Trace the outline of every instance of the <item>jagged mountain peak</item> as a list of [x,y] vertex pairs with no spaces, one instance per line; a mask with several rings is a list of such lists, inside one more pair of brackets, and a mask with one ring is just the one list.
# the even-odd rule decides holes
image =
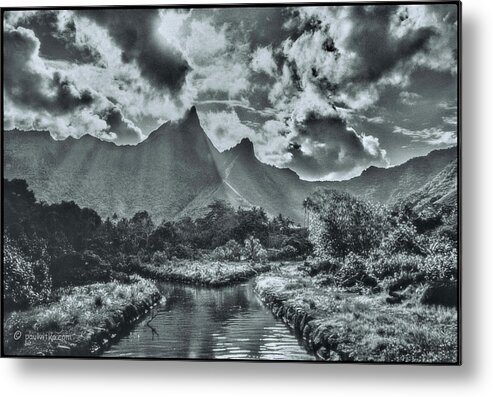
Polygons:
[[190,127],[199,127],[201,128],[199,119],[196,108],[195,106],[192,106],[189,110],[185,112],[184,116],[178,121],[178,124],[183,126]]
[[183,117],[177,120],[173,121],[166,121],[160,126],[149,134],[146,140],[154,139],[159,136],[167,134],[176,134],[197,133],[201,133],[205,134],[200,124],[200,121],[197,112],[196,108],[197,107],[193,106],[184,113]]
[[254,151],[254,147],[253,143],[250,139],[245,137],[235,146],[230,149],[233,152],[239,154],[249,155],[254,156],[255,152]]

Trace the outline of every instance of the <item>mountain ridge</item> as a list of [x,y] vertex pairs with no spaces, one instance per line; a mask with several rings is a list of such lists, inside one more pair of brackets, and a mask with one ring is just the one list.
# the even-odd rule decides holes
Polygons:
[[103,216],[110,216],[114,213],[128,217],[140,210],[146,210],[158,220],[200,216],[211,201],[224,200],[236,207],[261,206],[272,216],[282,213],[298,222],[303,220],[302,201],[318,188],[340,189],[369,200],[385,203],[394,201],[413,192],[430,180],[456,157],[456,148],[437,150],[397,166],[386,168],[370,167],[359,176],[345,181],[312,182],[303,180],[292,170],[262,163],[256,156],[253,144],[247,137],[230,149],[219,153],[202,128],[196,110],[193,106],[181,120],[166,122],[149,134],[148,138],[139,144],[118,146],[90,135],[61,141],[52,139],[49,132],[4,131],[4,174],[7,179],[17,178],[26,179],[38,198],[49,203],[72,200],[82,206],[93,208]]

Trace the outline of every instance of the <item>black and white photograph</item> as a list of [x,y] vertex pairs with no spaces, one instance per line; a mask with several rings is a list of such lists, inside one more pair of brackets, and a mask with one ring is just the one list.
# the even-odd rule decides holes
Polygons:
[[6,357],[191,360],[461,365],[461,4],[452,1],[423,3],[359,3],[121,6],[2,8],[2,355]]

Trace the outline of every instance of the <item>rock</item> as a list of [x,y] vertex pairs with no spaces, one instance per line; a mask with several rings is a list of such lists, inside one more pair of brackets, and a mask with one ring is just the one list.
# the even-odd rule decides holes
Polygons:
[[386,302],[390,304],[398,304],[402,302],[402,298],[399,296],[390,296],[386,298]]
[[421,297],[420,302],[427,305],[440,305],[448,307],[457,307],[458,301],[458,287],[456,281],[444,280],[433,282],[426,287]]

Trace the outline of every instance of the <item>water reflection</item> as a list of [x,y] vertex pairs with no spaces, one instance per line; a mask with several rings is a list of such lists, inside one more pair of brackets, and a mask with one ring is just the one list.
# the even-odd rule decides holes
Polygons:
[[251,283],[216,289],[201,288],[167,283],[163,283],[158,286],[167,300],[165,304],[160,306],[143,321],[101,356],[106,357],[139,357],[219,359],[261,359],[284,360],[314,360],[313,356],[309,355],[283,323],[275,318],[262,304],[254,293]]

